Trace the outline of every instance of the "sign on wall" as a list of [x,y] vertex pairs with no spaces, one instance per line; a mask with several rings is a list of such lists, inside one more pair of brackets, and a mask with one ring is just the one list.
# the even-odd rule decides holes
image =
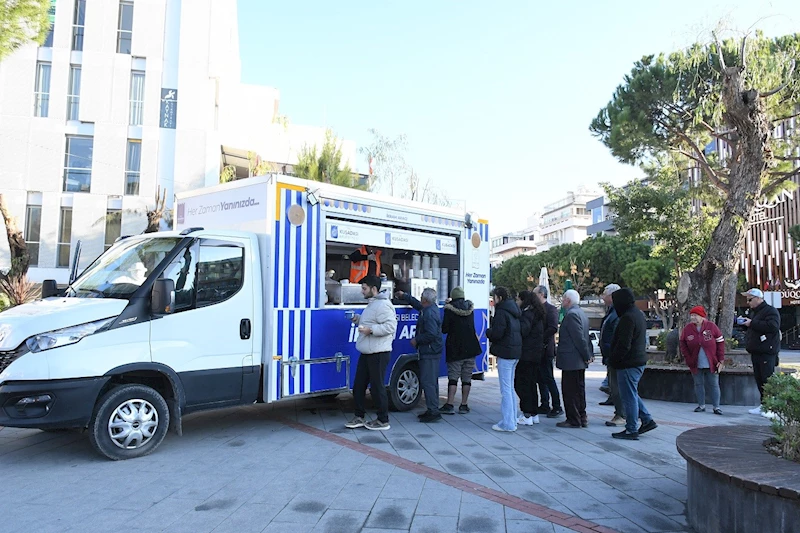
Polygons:
[[160,120],[160,128],[176,129],[177,102],[177,90],[162,88],[161,93]]
[[384,247],[450,255],[455,255],[457,251],[456,238],[415,232],[410,231],[351,223],[327,222],[327,241],[378,247]]

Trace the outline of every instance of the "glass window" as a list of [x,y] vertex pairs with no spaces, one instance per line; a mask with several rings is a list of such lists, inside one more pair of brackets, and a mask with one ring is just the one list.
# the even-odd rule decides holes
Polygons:
[[74,51],[82,51],[83,49],[84,28],[86,5],[86,0],[75,0],[73,19],[73,26],[72,49]]
[[175,312],[193,308],[195,303],[195,279],[197,272],[197,267],[198,245],[194,244],[188,247],[166,268],[162,277],[166,279],[172,279],[175,283]]
[[118,27],[117,53],[127,54],[131,53],[132,32],[133,14],[133,3],[124,1],[121,1],[119,6]]
[[41,206],[32,205],[28,205],[26,209],[25,234],[25,241],[29,251],[30,259],[29,265],[34,267],[39,265],[38,264],[40,237],[41,223]]
[[81,65],[70,65],[70,72],[68,92],[67,120],[79,120],[80,85],[81,85]]
[[62,207],[58,238],[57,255],[57,267],[69,267],[70,263],[70,257],[72,221],[72,208]]
[[65,169],[64,170],[64,192],[90,192],[91,186],[91,175],[93,144],[93,138],[88,137],[68,136],[66,138]]
[[49,109],[50,76],[51,72],[51,64],[44,62],[37,62],[37,66],[35,86],[35,103],[34,116],[39,117],[48,117]]
[[243,283],[244,249],[238,245],[216,241],[203,241],[200,246],[199,261],[197,269],[196,282],[197,286],[196,307],[211,305],[225,300],[231,297],[239,291]]
[[143,122],[143,110],[144,88],[145,73],[140,71],[132,71],[131,75],[130,92],[130,103],[129,124],[133,126],[141,126]]
[[56,0],[50,0],[50,6],[48,10],[48,16],[50,25],[48,33],[45,42],[41,45],[44,47],[53,47],[53,35],[55,19],[56,7]]
[[141,151],[141,141],[128,140],[126,161],[125,184],[125,195],[139,195],[140,177]]
[[108,210],[105,219],[105,236],[104,251],[109,249],[121,235],[121,210]]

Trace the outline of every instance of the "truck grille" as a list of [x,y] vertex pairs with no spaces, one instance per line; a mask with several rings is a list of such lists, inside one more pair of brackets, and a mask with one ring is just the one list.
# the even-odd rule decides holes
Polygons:
[[21,356],[28,352],[27,346],[24,343],[16,349],[12,351],[0,351],[0,374],[13,362]]

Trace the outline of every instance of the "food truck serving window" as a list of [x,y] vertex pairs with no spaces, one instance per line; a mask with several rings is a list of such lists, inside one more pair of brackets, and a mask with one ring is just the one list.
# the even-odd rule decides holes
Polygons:
[[393,228],[373,226],[346,222],[333,221],[326,224],[326,241],[379,247],[386,247],[445,255],[457,255],[457,239],[453,237],[423,233]]

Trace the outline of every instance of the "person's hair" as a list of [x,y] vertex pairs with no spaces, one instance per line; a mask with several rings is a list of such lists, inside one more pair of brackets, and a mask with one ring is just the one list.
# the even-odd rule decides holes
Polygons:
[[424,289],[421,295],[421,301],[431,303],[436,303],[437,294],[435,289],[429,287]]
[[509,298],[509,294],[508,290],[504,287],[503,288],[502,286],[494,288],[489,295],[501,298],[503,300],[508,300]]
[[523,290],[518,295],[521,301],[521,307],[523,310],[529,308],[529,307],[533,309],[534,315],[537,319],[543,320],[545,317],[545,310],[543,304],[533,291]]
[[380,292],[381,285],[381,281],[379,277],[372,275],[368,275],[361,279],[360,283],[367,286],[371,288],[375,288]]
[[575,305],[579,305],[580,301],[580,297],[579,293],[575,290],[573,289],[569,289],[571,290],[567,290],[564,294],[564,298],[569,299],[572,304]]
[[549,292],[547,287],[543,285],[538,285],[534,291],[535,292],[537,292],[541,294],[545,299],[549,297],[548,296]]

